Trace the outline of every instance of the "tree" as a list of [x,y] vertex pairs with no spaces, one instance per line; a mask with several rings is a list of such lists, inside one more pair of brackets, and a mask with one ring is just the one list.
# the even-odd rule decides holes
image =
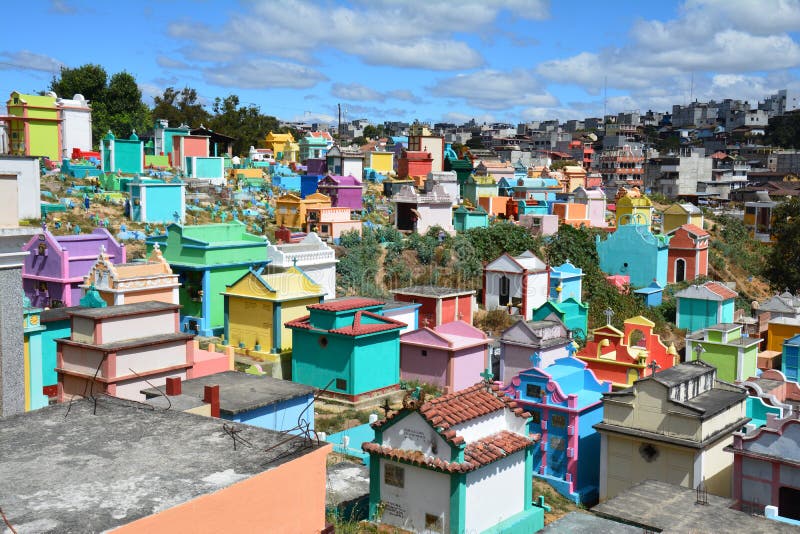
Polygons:
[[364,127],[363,132],[363,137],[370,139],[374,139],[382,137],[385,135],[385,128],[383,124],[375,126],[373,125],[368,125]]
[[110,130],[118,137],[129,137],[134,129],[141,133],[150,127],[150,116],[149,109],[142,101],[142,96],[134,77],[125,71],[115,74],[109,80],[105,68],[94,64],[87,64],[76,68],[62,68],[58,78],[53,78],[50,84],[50,89],[60,96],[69,97],[79,93],[89,100],[92,107],[92,132],[94,145],[97,146],[104,135]]
[[766,131],[766,143],[775,146],[787,148],[796,148],[800,147],[800,114],[794,113],[773,117],[769,121]]
[[579,165],[576,160],[569,159],[571,160],[560,160],[554,161],[550,167],[551,170],[559,170],[566,166],[575,166]]
[[183,124],[193,127],[198,127],[209,122],[211,115],[198,100],[198,95],[195,89],[186,86],[179,91],[172,87],[167,87],[161,96],[154,97],[154,106],[152,114],[155,119],[167,119],[171,125],[177,126]]
[[65,98],[71,98],[76,94],[80,94],[91,103],[98,101],[105,101],[105,94],[107,87],[108,74],[102,66],[94,64],[86,64],[80,67],[74,68],[62,67],[58,77],[53,77],[50,84],[49,90],[54,92],[59,96]]
[[527,250],[538,251],[541,245],[541,241],[533,237],[526,228],[509,222],[501,222],[492,225],[487,228],[474,228],[467,231],[465,235],[469,240],[478,258],[482,261],[491,261],[500,256],[504,251],[512,255],[517,255]]
[[105,105],[109,127],[117,137],[125,138],[130,136],[134,130],[142,133],[150,127],[150,110],[142,101],[142,94],[134,78],[130,73],[123,71],[112,76],[106,93],[107,97]]
[[269,131],[280,131],[280,123],[275,117],[262,114],[259,107],[253,104],[245,106],[240,105],[240,98],[232,93],[223,99],[216,97],[212,106],[213,115],[209,120],[209,127],[215,131],[236,138],[233,144],[233,153],[242,155],[246,154],[250,146],[256,147],[263,146],[264,138]]
[[777,206],[773,214],[773,232],[775,241],[768,259],[764,274],[774,289],[779,290],[787,289],[792,292],[796,292],[800,287],[800,199],[794,198]]

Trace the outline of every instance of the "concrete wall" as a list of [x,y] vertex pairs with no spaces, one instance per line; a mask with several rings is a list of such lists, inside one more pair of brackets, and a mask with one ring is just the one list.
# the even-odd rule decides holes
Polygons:
[[417,450],[428,456],[435,457],[447,461],[451,461],[451,448],[437,432],[416,412],[410,414],[388,428],[382,434],[382,445],[394,448],[408,450]]
[[141,374],[187,363],[187,349],[186,342],[181,341],[175,343],[144,347],[118,352],[116,358],[116,373],[109,378]]
[[[605,442],[601,446],[600,502],[611,498],[639,482],[650,479],[693,488],[695,484],[694,473],[694,455],[691,450],[668,446],[660,443],[603,434],[601,438]],[[639,451],[643,444],[651,444],[657,452],[655,458],[648,462]]]
[[525,509],[525,451],[523,450],[512,454],[487,466],[466,474],[465,525],[467,532],[481,532]]
[[[380,459],[380,497],[384,505],[382,523],[395,526],[417,532],[425,532],[425,517],[427,513],[442,517],[443,525],[443,532],[449,532],[450,516],[450,475],[421,468]],[[385,467],[388,464],[404,470],[404,487],[400,488],[385,483]]]
[[106,320],[101,323],[102,343],[109,343],[139,337],[163,334],[170,334],[176,332],[175,313],[171,310],[162,313],[113,318]]
[[[37,219],[41,218],[40,193],[40,176],[39,159],[34,157],[0,156],[0,175],[7,175],[16,176],[17,182],[17,207],[19,219]],[[4,206],[9,202],[6,198]]]

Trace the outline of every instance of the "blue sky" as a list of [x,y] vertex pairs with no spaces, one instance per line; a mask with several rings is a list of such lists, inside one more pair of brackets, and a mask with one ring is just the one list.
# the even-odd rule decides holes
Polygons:
[[797,87],[800,58],[800,0],[571,1],[525,0],[400,0],[248,0],[244,1],[182,0],[90,2],[81,0],[29,0],[24,7],[40,17],[37,30],[23,24],[6,24],[0,36],[0,93],[3,99],[12,91],[33,92],[44,89],[62,64],[73,68],[89,62],[104,65],[109,75],[125,69],[136,77],[148,103],[167,86],[195,88],[206,102],[232,93],[285,120],[335,120],[337,103],[343,104],[347,119],[453,121],[520,121],[554,118],[566,119],[601,115],[604,108],[603,87],[606,82],[608,113],[634,109],[663,111],[693,98],[740,98],[754,101],[781,88]]

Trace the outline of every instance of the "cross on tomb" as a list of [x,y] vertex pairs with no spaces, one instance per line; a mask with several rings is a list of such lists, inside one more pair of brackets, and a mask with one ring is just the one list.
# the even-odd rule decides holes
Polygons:
[[541,363],[541,356],[540,352],[536,351],[537,352],[534,352],[530,358],[530,360],[534,367],[536,368],[540,367]]
[[487,368],[484,372],[480,373],[480,375],[484,380],[484,381],[487,386],[490,385],[494,376],[490,369],[491,368]]
[[568,353],[568,357],[573,357],[577,351],[577,347],[575,343],[574,342],[570,342],[565,348],[565,349]]
[[651,375],[654,375],[661,367],[655,360],[651,360],[651,361],[647,366],[651,371]]
[[610,326],[611,324],[611,317],[613,317],[614,313],[614,311],[610,308],[605,308],[607,309],[603,312],[606,317],[607,321],[607,325]]

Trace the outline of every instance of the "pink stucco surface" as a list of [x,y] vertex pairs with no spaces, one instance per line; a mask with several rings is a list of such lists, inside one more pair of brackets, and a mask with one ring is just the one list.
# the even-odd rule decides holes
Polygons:
[[489,340],[482,331],[460,320],[444,324],[433,329],[425,327],[401,335],[401,377],[405,380],[417,380],[443,387],[446,392],[453,392],[472,385],[481,378],[480,373],[484,371],[488,363],[487,349]]

